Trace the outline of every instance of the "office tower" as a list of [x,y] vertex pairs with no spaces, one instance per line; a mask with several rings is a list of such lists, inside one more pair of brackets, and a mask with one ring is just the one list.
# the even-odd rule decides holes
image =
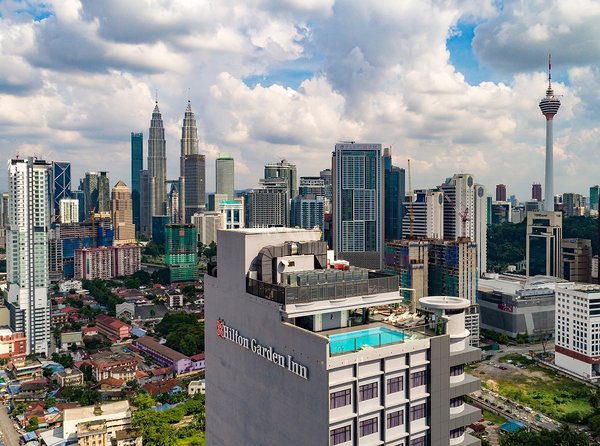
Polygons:
[[52,162],[49,170],[50,202],[51,221],[55,221],[60,214],[60,200],[62,199],[71,198],[71,164],[67,162]]
[[325,200],[324,196],[319,196],[312,194],[306,195],[297,195],[291,202],[291,222],[290,226],[305,229],[309,229],[318,228],[323,230],[324,226]]
[[103,172],[87,172],[83,181],[83,189],[85,197],[86,217],[89,216],[90,212],[110,212],[110,194],[108,172],[101,171]]
[[135,227],[133,223],[133,217],[131,192],[124,182],[118,181],[112,190],[112,202],[111,206],[112,212],[112,219],[114,231],[114,245],[132,244],[136,242],[135,233]]
[[72,199],[76,199],[78,201],[78,205],[79,213],[78,220],[79,222],[83,222],[86,218],[85,211],[86,207],[85,200],[85,194],[83,190],[78,189],[76,190],[71,191],[71,197]]
[[289,226],[290,218],[288,188],[288,183],[287,179],[279,177],[275,177],[261,180],[262,188],[254,189],[247,194],[247,205],[249,209],[249,227],[254,228],[283,227]]
[[139,234],[141,230],[141,219],[140,198],[141,184],[140,175],[143,168],[143,133],[137,133],[131,132],[131,190],[132,206],[133,222],[135,226],[136,234]]
[[541,203],[542,201],[542,187],[540,183],[533,183],[532,186],[532,200],[536,200]]
[[584,379],[596,382],[600,374],[600,364],[597,359],[600,348],[600,340],[596,334],[600,323],[600,316],[597,309],[600,305],[600,286],[587,284],[556,284],[555,341],[555,365],[569,371]]
[[206,212],[197,213],[192,216],[191,222],[197,228],[198,241],[204,245],[209,245],[213,242],[217,243],[217,231],[220,229],[225,229],[225,216],[221,212],[215,211],[204,211]]
[[584,198],[582,195],[575,193],[563,193],[562,198],[562,203],[564,212],[568,216],[583,216],[585,213],[585,205]]
[[510,203],[512,207],[516,207],[518,204],[518,200],[516,196],[515,195],[511,195],[508,200]]
[[496,184],[496,201],[500,201],[505,202],[507,197],[506,190],[506,185],[502,184],[498,184],[497,186]]
[[336,256],[358,266],[373,269],[383,269],[383,224],[384,220],[383,179],[381,149],[382,144],[337,143],[333,155],[333,172],[332,176],[334,187],[333,205],[334,225],[333,243]]
[[184,195],[185,217],[185,221],[189,222],[193,214],[203,211],[205,207],[205,155],[193,154],[184,156],[184,165],[185,191]]
[[149,239],[152,235],[152,217],[154,214],[154,203],[153,199],[154,195],[154,189],[155,183],[154,179],[147,170],[142,170],[140,173],[140,234]]
[[325,181],[322,177],[304,176],[300,177],[299,186],[299,195],[306,195],[325,196]]
[[491,220],[491,224],[501,224],[511,222],[511,202],[493,202],[491,209],[492,218]]
[[487,229],[488,213],[487,198],[484,187],[475,183],[472,174],[456,174],[447,180],[439,187],[444,193],[444,238],[448,240],[455,240],[461,237],[468,237],[477,244],[478,274],[482,276],[487,270]]
[[402,239],[403,235],[402,221],[404,213],[403,203],[406,192],[405,189],[405,170],[392,165],[391,148],[385,148],[383,157],[384,169],[384,216],[385,220],[384,224],[385,240],[398,240]]
[[486,219],[487,225],[493,224],[492,223],[492,212],[493,200],[492,196],[487,196],[486,199],[486,203],[487,215]]
[[443,193],[438,190],[415,190],[414,197],[414,201],[408,201],[404,203],[405,214],[402,222],[403,230],[403,236],[408,239],[425,238],[442,239],[444,232],[444,204]]
[[224,217],[224,229],[235,229],[244,228],[245,226],[244,197],[239,197],[233,200],[220,200],[215,210],[219,211]]
[[9,190],[9,222],[7,234],[7,256],[8,306],[10,313],[10,324],[13,331],[24,332],[27,338],[27,354],[37,353],[48,354],[48,346],[50,339],[50,304],[48,296],[48,228],[50,216],[48,188],[48,163],[37,158],[11,159],[8,164]]
[[60,223],[79,223],[79,199],[61,199],[59,203],[59,209]]
[[162,117],[158,106],[158,102],[156,102],[152,115],[149,131],[147,167],[148,173],[154,184],[152,200],[153,203],[151,216],[158,215],[166,215],[166,202],[167,198],[166,181],[166,143]]
[[562,278],[571,282],[586,283],[591,283],[592,255],[592,251],[591,240],[587,239],[571,238],[573,239],[563,239],[561,245],[561,253],[563,269],[563,273]]
[[185,188],[185,181],[183,177],[180,177],[179,180],[171,181],[167,179],[167,187],[168,191],[167,196],[167,209],[165,215],[169,215],[171,223],[179,223],[183,218],[183,211],[179,212],[181,207],[185,204],[181,201],[184,200],[182,189]]
[[165,226],[165,264],[169,270],[169,274],[170,282],[181,282],[198,281],[198,276],[197,258],[198,246],[197,231],[195,225],[169,224]]
[[[479,419],[481,411],[464,403],[463,395],[479,389],[479,380],[465,374],[464,365],[478,358],[481,352],[467,346],[463,310],[469,302],[453,297],[435,297],[421,299],[421,307],[437,321],[446,321],[435,335],[434,324],[416,333],[369,319],[368,307],[400,303],[397,278],[339,262],[328,267],[326,242],[320,241],[320,231],[283,228],[257,230],[219,231],[218,276],[214,267],[205,275],[206,325],[216,329],[206,330],[206,355],[213,358],[206,366],[206,383],[211,389],[211,402],[206,409],[207,443],[229,445],[241,444],[264,445],[422,444],[449,445],[451,438],[459,444],[478,444],[463,428]],[[235,411],[238,419],[252,419],[253,423],[231,423],[227,416]],[[263,426],[278,426],[268,430]]]
[[218,158],[216,160],[216,194],[223,194],[227,195],[227,199],[231,200],[235,198],[234,181],[234,160],[232,156],[228,154],[220,153]]
[[561,247],[562,239],[562,213],[558,211],[545,212],[527,212],[526,258],[526,276],[544,275],[556,277],[562,277]]
[[278,178],[282,178],[286,179],[288,197],[291,201],[298,193],[297,172],[296,165],[291,164],[285,159],[278,163],[273,163],[265,165],[264,172],[264,179]]
[[589,191],[590,195],[590,201],[589,206],[591,210],[599,210],[600,189],[600,185],[598,185],[590,187]]
[[165,215],[157,215],[152,216],[151,223],[152,241],[160,245],[164,245],[166,240],[165,235],[165,229],[167,225],[172,223],[171,216]]
[[410,304],[411,312],[415,312],[419,299],[429,295],[428,287],[429,241],[425,240],[396,240],[394,241],[386,242],[384,248],[385,272],[398,275],[400,291],[405,303]]
[[208,194],[208,200],[206,204],[206,210],[210,211],[214,211],[218,209],[219,204],[223,201],[227,201],[228,199],[226,194],[223,194],[212,193]]
[[333,200],[333,191],[332,176],[332,172],[330,168],[320,171],[320,178],[324,179],[325,189],[325,196],[331,203]]
[[546,120],[546,143],[545,166],[545,183],[544,206],[544,211],[554,211],[553,205],[554,201],[553,173],[553,119],[560,107],[560,101],[557,96],[554,96],[554,92],[551,85],[551,61],[549,57],[548,72],[548,88],[546,91],[546,97],[541,100],[539,104],[540,109]]

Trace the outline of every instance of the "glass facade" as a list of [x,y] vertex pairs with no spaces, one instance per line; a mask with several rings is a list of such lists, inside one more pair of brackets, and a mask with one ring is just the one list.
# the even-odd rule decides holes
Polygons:
[[170,282],[175,282],[198,281],[197,252],[197,228],[193,225],[184,225],[170,224],[165,226],[165,263],[169,269]]
[[143,133],[137,133],[131,132],[131,194],[132,200],[133,222],[136,228],[136,233],[139,233],[140,229],[140,190],[141,186],[140,181],[140,173],[143,169]]
[[389,154],[383,156],[385,181],[384,182],[385,186],[385,208],[385,224],[384,228],[385,236],[385,240],[398,240],[402,239],[402,221],[404,214],[404,210],[403,203],[406,192],[405,187],[405,170],[392,165],[392,158]]

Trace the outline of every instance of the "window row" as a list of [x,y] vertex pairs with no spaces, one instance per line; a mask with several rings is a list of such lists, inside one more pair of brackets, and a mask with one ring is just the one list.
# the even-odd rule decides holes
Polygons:
[[[352,404],[351,389],[345,389],[330,393],[330,409],[334,409]],[[364,401],[375,398],[379,396],[378,386],[378,382],[371,382],[359,386],[359,401]],[[386,384],[386,392],[388,395],[400,392],[404,390],[404,381],[402,376],[398,376],[387,379]],[[426,373],[425,371],[411,373],[411,388],[421,386],[427,384]]]

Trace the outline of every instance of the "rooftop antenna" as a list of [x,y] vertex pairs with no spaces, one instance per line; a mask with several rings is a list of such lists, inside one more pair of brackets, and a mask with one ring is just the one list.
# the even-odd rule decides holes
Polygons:
[[156,89],[155,92],[155,102],[158,103],[158,89]]

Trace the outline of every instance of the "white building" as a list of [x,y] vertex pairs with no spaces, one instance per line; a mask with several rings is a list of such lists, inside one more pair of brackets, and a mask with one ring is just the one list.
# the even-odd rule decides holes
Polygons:
[[65,224],[68,223],[79,223],[79,200],[75,199],[62,199],[59,201],[60,213],[60,222]]
[[[205,276],[206,326],[215,328],[206,332],[206,378],[210,400],[206,408],[207,444],[322,445],[380,445],[401,446],[446,445],[480,445],[478,440],[466,434],[464,427],[480,419],[480,410],[465,403],[463,396],[480,388],[479,380],[464,373],[464,365],[481,357],[479,349],[468,347],[464,310],[470,305],[467,300],[451,297],[432,297],[421,299],[421,306],[434,314],[435,322],[416,332],[369,320],[367,309],[373,306],[399,303],[398,278],[356,267],[328,268],[327,244],[320,240],[320,231],[285,228],[220,230],[218,267]],[[232,413],[236,420],[253,420],[247,423],[232,422]]]
[[224,215],[224,229],[236,229],[245,227],[244,199],[243,197],[239,197],[232,200],[221,200],[215,205],[215,209]]
[[7,234],[8,307],[10,311],[10,322],[12,330],[24,332],[27,338],[27,353],[48,353],[48,344],[50,340],[50,305],[48,295],[49,271],[48,264],[48,227],[50,218],[48,188],[48,162],[34,158],[10,160],[8,164],[9,188],[9,218]]
[[198,241],[204,245],[208,245],[213,242],[217,243],[217,230],[225,228],[225,216],[219,212],[215,211],[204,211],[206,212],[197,213],[192,216],[192,223],[197,229]]
[[600,286],[583,284],[557,284],[555,293],[556,297],[555,324],[555,364],[560,367],[584,378],[596,381],[600,378]]
[[[420,238],[443,239],[444,235],[444,203],[443,192],[436,190],[417,190],[414,195],[413,200],[404,203],[405,210],[402,225],[402,232],[407,238]],[[411,218],[412,220],[412,237],[410,234]]]

